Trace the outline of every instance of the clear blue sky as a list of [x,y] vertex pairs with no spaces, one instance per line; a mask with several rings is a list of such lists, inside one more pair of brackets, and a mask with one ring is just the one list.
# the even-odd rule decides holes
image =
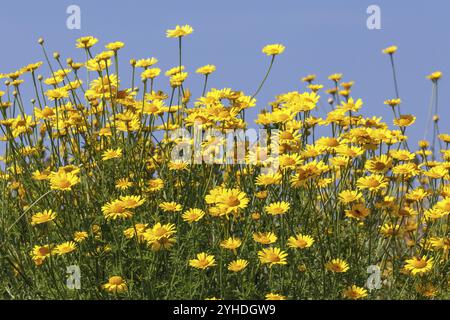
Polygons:
[[[2,33],[2,49],[0,53],[0,72],[10,72],[23,65],[44,59],[36,39],[44,36],[48,52],[59,51],[63,58],[72,57],[76,60],[82,60],[84,52],[74,47],[75,39],[83,35],[92,35],[99,38],[98,51],[109,41],[120,40],[127,44],[121,51],[122,62],[126,62],[131,58],[156,57],[160,60],[159,67],[165,70],[177,64],[177,41],[165,38],[165,30],[179,24],[191,24],[196,31],[184,41],[184,63],[191,74],[188,84],[198,96],[202,78],[193,73],[198,66],[215,63],[218,71],[212,76],[210,85],[218,88],[231,87],[250,94],[257,88],[270,59],[261,53],[261,48],[267,43],[283,43],[286,47],[285,53],[278,57],[269,79],[258,98],[258,109],[263,107],[277,94],[302,88],[300,78],[310,73],[317,73],[319,81],[329,87],[328,74],[342,72],[346,81],[355,80],[353,96],[364,100],[366,114],[381,115],[392,124],[392,114],[383,103],[385,99],[394,97],[392,78],[388,57],[381,54],[381,49],[392,44],[400,46],[396,56],[403,112],[413,113],[419,118],[412,130],[408,129],[413,140],[423,137],[432,84],[424,76],[436,70],[443,70],[444,76],[440,83],[441,130],[448,133],[450,125],[448,81],[450,74],[450,0],[420,1],[351,0],[345,1],[326,0],[306,1],[301,0],[259,1],[240,0],[222,1],[207,0],[183,1],[117,1],[93,0],[48,1],[2,1],[0,15],[0,29]],[[66,8],[73,3],[81,7],[82,30],[66,29]],[[371,30],[366,28],[367,7],[373,3],[381,7],[382,30]]]

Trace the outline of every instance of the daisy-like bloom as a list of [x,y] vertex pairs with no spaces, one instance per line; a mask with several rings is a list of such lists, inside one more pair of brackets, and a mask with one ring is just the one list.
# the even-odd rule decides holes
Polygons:
[[370,175],[370,176],[362,177],[357,180],[357,187],[360,189],[368,189],[368,190],[373,192],[377,192],[388,187],[388,182],[383,175]]
[[69,191],[72,190],[72,187],[80,182],[80,180],[78,176],[72,172],[59,171],[57,172],[52,172],[49,177],[50,183],[50,188],[53,190]]
[[178,212],[182,210],[182,206],[179,204],[175,202],[161,202],[163,203],[159,204],[159,208],[160,208],[165,212]]
[[238,189],[223,189],[220,194],[217,198],[217,202],[218,206],[223,208],[228,213],[232,212],[236,212],[240,209],[244,209],[247,207],[249,200],[244,192],[243,192]]
[[83,36],[85,37],[81,37],[76,40],[76,47],[78,48],[82,48],[86,49],[91,47],[97,43],[98,41],[98,39],[94,37],[90,36]]
[[424,198],[428,196],[428,192],[426,191],[422,188],[417,188],[410,191],[406,194],[406,199],[413,201],[419,202],[423,200]]
[[276,185],[281,184],[282,177],[280,173],[274,173],[276,174],[269,173],[267,174],[261,174],[257,176],[255,185],[259,186],[263,186],[265,187],[271,185]]
[[122,48],[125,44],[123,42],[118,41],[109,43],[105,46],[107,48],[105,49],[111,50],[115,52]]
[[262,52],[269,56],[273,56],[278,55],[284,52],[285,48],[286,47],[280,44],[269,44],[271,45],[266,45],[262,50]]
[[68,241],[56,246],[53,251],[54,253],[58,255],[62,255],[67,254],[77,249],[76,243],[72,241]]
[[145,203],[145,198],[142,198],[140,195],[136,196],[132,196],[122,196],[120,197],[120,201],[123,203],[126,208],[131,209],[137,208]]
[[170,223],[162,225],[161,223],[156,223],[153,227],[146,230],[143,234],[144,239],[148,241],[148,242],[152,242],[166,238],[172,237],[176,232],[175,225]]
[[280,167],[283,169],[294,169],[299,165],[303,162],[302,161],[299,155],[295,153],[293,154],[285,154],[280,156],[278,160],[279,162]]
[[280,202],[275,202],[270,204],[265,207],[265,211],[269,214],[274,215],[280,215],[284,214],[290,209],[290,205],[288,202],[282,201]]
[[105,291],[112,293],[119,293],[126,292],[128,289],[127,285],[123,278],[120,276],[114,276],[110,277],[107,283],[102,286]]
[[147,68],[157,63],[158,61],[158,59],[151,57],[152,58],[144,59],[140,59],[135,62],[135,65],[136,67]]
[[189,260],[189,264],[190,266],[195,268],[204,270],[208,268],[216,265],[214,256],[213,255],[209,255],[204,252],[200,252],[202,253],[197,254],[197,258]]
[[141,74],[141,79],[142,81],[146,81],[148,79],[153,79],[160,75],[161,69],[157,68],[151,68],[144,70]]
[[74,241],[78,243],[82,242],[83,241],[88,237],[88,233],[84,231],[78,231],[74,233]]
[[343,203],[344,204],[346,204],[357,201],[362,197],[362,193],[356,190],[344,190],[339,193],[339,201]]
[[410,126],[415,122],[416,118],[414,115],[400,115],[400,117],[393,120],[394,125],[401,127],[406,127]]
[[384,225],[380,227],[380,232],[384,237],[388,237],[400,235],[401,233],[400,225],[394,225],[389,223],[385,223]]
[[123,232],[124,236],[128,239],[132,239],[133,237],[137,236],[139,241],[145,240],[144,234],[147,230],[147,228],[148,224],[147,224],[138,223],[133,226],[124,230]]
[[381,155],[381,156],[373,158],[365,162],[365,169],[371,172],[372,173],[384,173],[388,171],[392,165],[392,159],[385,155]]
[[282,295],[274,293],[269,293],[265,295],[265,299],[268,300],[286,300],[286,297]]
[[147,184],[146,191],[151,192],[155,192],[161,190],[164,186],[164,182],[162,179],[156,178],[157,179],[152,179],[147,181]]
[[173,87],[177,87],[181,86],[188,76],[188,73],[186,72],[181,72],[175,74],[170,77],[170,85]]
[[179,171],[186,170],[187,172],[189,165],[189,163],[185,161],[180,160],[176,160],[174,161],[170,161],[168,166],[170,171]]
[[286,258],[288,255],[287,253],[276,247],[271,247],[269,248],[263,248],[262,250],[258,251],[258,255],[259,259],[262,264],[269,264],[269,268],[270,267],[277,264],[283,265],[287,264],[287,262]]
[[438,71],[436,71],[427,76],[427,80],[428,79],[432,81],[435,82],[441,78],[442,76],[442,72]]
[[50,209],[51,210],[44,210],[43,212],[39,212],[35,214],[31,217],[31,223],[33,226],[36,225],[52,221],[56,218],[57,214]]
[[315,80],[317,76],[313,74],[309,74],[311,75],[308,75],[302,78],[301,81],[304,82],[310,83]]
[[272,232],[257,232],[253,234],[253,237],[254,241],[264,245],[266,245],[274,243],[277,241],[277,236]]
[[190,25],[186,25],[182,26],[178,25],[174,28],[176,29],[169,29],[166,31],[166,35],[168,38],[172,38],[183,37],[190,34],[194,31],[192,27]]
[[314,240],[311,236],[307,235],[299,234],[294,237],[292,235],[288,240],[288,246],[291,248],[295,248],[302,249],[306,248],[311,247],[314,242]]
[[102,156],[102,160],[104,161],[116,158],[120,158],[122,155],[122,149],[120,148],[116,148],[118,149],[108,149],[104,152],[103,152]]
[[342,79],[343,75],[344,74],[338,73],[336,73],[331,75],[327,78],[332,81],[338,82]]
[[433,264],[433,260],[435,260],[431,257],[429,258],[425,256],[422,256],[422,258],[414,257],[410,258],[412,259],[407,259],[404,268],[412,273],[412,275],[421,275],[428,272],[432,270]]
[[191,223],[196,222],[203,218],[203,217],[205,214],[206,213],[202,210],[197,208],[191,208],[184,213],[183,213],[182,217],[184,221]]
[[148,243],[152,251],[169,250],[171,249],[176,242],[176,239],[173,237],[163,237],[155,241],[151,242]]
[[394,108],[396,106],[400,105],[401,103],[401,99],[388,99],[390,100],[385,100],[384,103],[386,105],[388,105]]
[[228,270],[234,272],[239,272],[243,270],[247,267],[248,263],[248,261],[244,259],[238,259],[233,261],[228,264]]
[[443,200],[439,201],[436,205],[436,207],[445,213],[450,213],[450,197],[445,197]]
[[350,97],[347,102],[342,102],[342,104],[338,107],[341,109],[348,112],[350,111],[353,112],[357,112],[362,107],[363,103],[361,99],[359,99],[356,101],[354,101],[354,99]]
[[361,299],[367,296],[368,294],[366,289],[359,287],[355,285],[353,285],[347,288],[342,292],[342,296],[345,298],[354,300]]
[[197,69],[196,72],[197,73],[205,75],[208,75],[212,73],[216,70],[216,67],[213,65],[208,65],[210,64],[203,66]]
[[358,220],[361,220],[367,217],[370,213],[370,209],[369,209],[363,204],[359,203],[352,206],[350,210],[345,210],[345,214],[347,217],[354,218]]
[[45,245],[41,246],[39,245],[35,245],[30,253],[31,256],[36,265],[41,265],[47,257],[49,257],[52,253],[52,249],[50,245]]
[[101,209],[104,216],[107,220],[114,219],[112,220],[120,219],[124,219],[131,218],[133,214],[126,205],[123,201],[118,200],[114,200],[114,201],[108,203],[104,205]]
[[333,137],[321,137],[316,141],[316,145],[325,149],[326,151],[331,152],[337,150],[341,145],[338,139]]
[[334,259],[329,262],[325,264],[325,268],[330,271],[337,273],[344,273],[348,271],[349,270],[349,266],[347,262],[345,260],[339,259]]
[[242,242],[242,241],[238,238],[231,237],[221,242],[220,245],[222,248],[230,250],[234,250],[234,251],[241,246]]
[[386,48],[382,50],[382,53],[391,55],[395,53],[398,49],[398,47],[394,45],[395,46],[391,46]]
[[120,190],[126,190],[133,186],[133,183],[127,178],[122,178],[116,181],[115,187]]

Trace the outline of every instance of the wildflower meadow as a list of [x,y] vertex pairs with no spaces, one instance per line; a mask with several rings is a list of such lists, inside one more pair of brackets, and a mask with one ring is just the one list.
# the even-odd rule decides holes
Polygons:
[[[215,88],[215,65],[194,66],[195,73],[188,73],[189,60],[182,53],[197,50],[188,44],[194,29],[188,25],[178,25],[165,34],[179,53],[170,70],[160,70],[157,57],[134,58],[123,54],[124,42],[101,43],[95,36],[79,37],[73,50],[85,57],[79,61],[61,56],[75,53],[47,53],[45,38],[37,40],[43,56],[11,73],[0,73],[0,142],[3,153],[0,158],[0,298],[5,299],[226,299],[449,299],[450,199],[450,135],[439,124],[438,86],[443,73],[436,71],[428,75],[432,97],[429,108],[432,121],[426,139],[414,144],[408,137],[417,119],[408,108],[403,107],[396,76],[397,46],[380,49],[380,59],[387,59],[386,80],[392,82],[396,96],[387,97],[383,107],[393,112],[390,119],[364,114],[364,97],[352,96],[353,81],[344,81],[344,74],[331,74],[327,83],[317,83],[315,75],[302,75],[297,91],[281,92],[267,105],[258,104],[258,94],[270,84],[270,74],[287,49],[281,44],[267,44],[259,54],[268,60],[255,92],[244,92],[236,88]],[[203,90],[194,96],[186,81],[201,82]],[[34,93],[31,101],[23,97],[24,87]],[[249,117],[249,109],[257,110],[257,117]]]

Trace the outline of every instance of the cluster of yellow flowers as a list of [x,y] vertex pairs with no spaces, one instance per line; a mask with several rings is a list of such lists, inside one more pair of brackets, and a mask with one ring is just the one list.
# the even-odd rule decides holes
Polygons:
[[[278,95],[267,108],[257,104],[256,96],[263,86],[276,57],[286,49],[280,44],[267,45],[261,51],[271,58],[268,72],[253,95],[229,88],[207,90],[207,85],[217,67],[208,64],[195,70],[204,80],[202,94],[194,101],[186,81],[191,78],[182,62],[182,39],[193,32],[192,26],[184,25],[167,31],[167,37],[179,40],[179,64],[164,73],[169,90],[164,91],[157,58],[130,59],[132,82],[127,88],[119,78],[119,52],[125,45],[121,42],[108,43],[105,50],[94,55],[93,48],[99,40],[91,36],[79,38],[75,46],[86,53],[86,62],[76,62],[69,57],[64,66],[59,53],[53,54],[53,64],[46,53],[43,39],[39,40],[52,72],[47,79],[38,73],[43,63],[30,64],[14,72],[0,75],[5,80],[5,91],[0,91],[0,126],[5,153],[0,173],[2,254],[1,283],[17,296],[63,298],[73,294],[65,286],[63,269],[70,264],[79,264],[84,280],[77,297],[90,298],[254,298],[281,299],[327,298],[331,299],[449,297],[450,201],[450,135],[439,132],[437,114],[434,119],[434,141],[420,141],[417,151],[412,150],[405,130],[417,120],[414,115],[400,112],[401,99],[397,96],[384,102],[393,112],[393,128],[379,117],[365,117],[359,114],[364,102],[351,96],[353,81],[344,82],[342,73],[329,76],[332,86],[326,91],[313,74],[303,78],[305,92],[294,91]],[[227,142],[223,137],[205,136],[200,149],[202,163],[194,163],[194,157],[173,158],[175,146],[194,147],[194,139],[171,135],[177,130],[195,131],[248,129],[244,110],[258,107],[259,113],[254,122],[269,133],[269,140],[278,140],[278,145],[252,147],[248,141],[243,141],[246,163],[229,164],[225,161],[205,163],[209,159],[220,159]],[[27,114],[21,89],[26,77],[31,79],[34,89],[31,114]],[[372,265],[380,269],[379,289],[370,291],[366,290],[367,268]],[[428,77],[436,87],[443,73],[436,72]],[[398,47],[390,47],[382,51],[393,59]],[[321,97],[328,94],[328,112]],[[275,170],[272,165],[275,160],[280,164]]]

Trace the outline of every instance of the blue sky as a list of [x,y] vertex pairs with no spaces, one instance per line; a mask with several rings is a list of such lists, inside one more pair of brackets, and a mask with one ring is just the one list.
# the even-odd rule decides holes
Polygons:
[[[278,57],[268,81],[258,97],[257,110],[263,108],[277,94],[294,90],[304,90],[300,78],[310,73],[317,73],[319,82],[329,87],[328,74],[342,72],[346,81],[355,80],[353,97],[363,99],[365,114],[382,116],[392,124],[392,113],[382,102],[395,96],[388,56],[381,55],[381,49],[392,44],[398,45],[399,49],[396,55],[402,111],[415,114],[419,120],[408,132],[413,140],[422,138],[426,123],[427,110],[431,92],[431,84],[424,76],[436,70],[443,70],[444,76],[440,83],[441,132],[449,132],[450,120],[448,82],[450,71],[450,44],[448,37],[450,26],[450,2],[446,0],[422,1],[336,0],[224,1],[203,0],[187,1],[115,1],[95,0],[97,1],[13,1],[3,2],[0,14],[0,27],[2,31],[2,49],[0,53],[0,72],[9,72],[29,63],[44,59],[36,40],[41,36],[45,38],[48,52],[59,51],[63,58],[72,57],[76,60],[83,60],[83,52],[75,47],[75,39],[84,35],[94,35],[100,39],[97,50],[102,50],[104,44],[117,39],[127,44],[121,51],[123,76],[130,58],[158,57],[159,67],[165,70],[177,64],[177,41],[165,38],[165,30],[180,24],[191,24],[196,31],[184,41],[183,60],[191,74],[188,85],[196,96],[201,93],[202,78],[194,73],[196,68],[205,64],[215,64],[218,70],[211,78],[210,85],[217,88],[228,87],[251,94],[256,89],[268,66],[269,58],[261,53],[261,48],[267,43],[283,43],[287,51]],[[81,30],[66,29],[66,9],[71,3],[81,7]],[[366,26],[367,8],[371,3],[381,7],[381,30],[368,30]]]

